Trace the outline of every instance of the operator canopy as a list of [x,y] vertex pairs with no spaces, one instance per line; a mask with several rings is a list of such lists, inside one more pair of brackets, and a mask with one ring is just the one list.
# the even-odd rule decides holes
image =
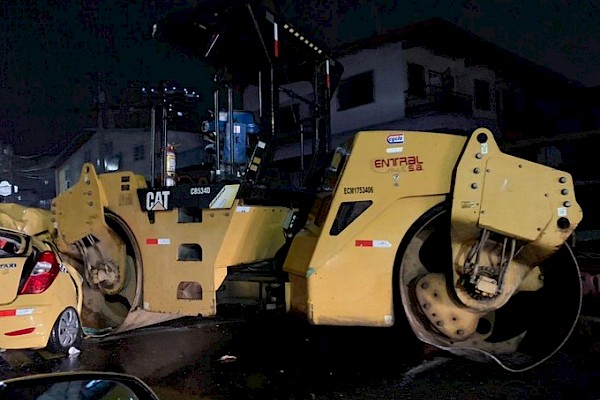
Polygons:
[[307,37],[293,26],[277,16],[258,2],[243,2],[232,0],[209,0],[190,8],[168,14],[153,27],[153,35],[156,39],[164,41],[190,55],[202,59],[222,74],[222,78],[243,86],[258,83],[258,72],[270,66],[281,68],[283,82],[278,83],[282,84],[303,81],[312,82],[316,67],[325,70],[325,61],[329,59],[330,93],[334,92],[343,71],[341,64],[333,60],[320,42]]

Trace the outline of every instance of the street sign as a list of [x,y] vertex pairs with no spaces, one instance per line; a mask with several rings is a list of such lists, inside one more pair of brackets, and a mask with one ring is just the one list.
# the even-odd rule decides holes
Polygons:
[[0,182],[0,196],[4,196],[5,197],[10,195],[13,194],[13,187],[14,189],[14,193],[18,193],[18,187],[14,186],[10,183],[5,180]]

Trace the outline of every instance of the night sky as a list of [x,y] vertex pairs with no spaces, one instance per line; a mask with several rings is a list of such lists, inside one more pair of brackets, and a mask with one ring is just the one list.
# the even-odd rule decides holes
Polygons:
[[[88,123],[90,109],[93,105],[99,83],[108,89],[108,102],[117,102],[128,81],[144,81],[156,84],[162,80],[177,80],[183,85],[207,89],[211,76],[199,60],[193,60],[151,39],[150,30],[158,16],[194,2],[185,0],[146,1],[138,0],[0,0],[0,53],[0,140],[14,145],[17,154],[57,153],[71,137]],[[596,0],[563,1],[555,0],[470,0],[358,1],[354,0],[288,1],[275,1],[279,9],[307,32],[333,46],[435,16],[444,18],[492,42],[587,86],[600,85],[600,3]],[[212,96],[208,90],[204,94],[208,105]]]

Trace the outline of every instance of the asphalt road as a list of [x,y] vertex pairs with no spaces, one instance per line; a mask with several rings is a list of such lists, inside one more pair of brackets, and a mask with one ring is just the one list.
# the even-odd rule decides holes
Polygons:
[[184,319],[159,326],[101,339],[85,339],[79,355],[72,357],[56,357],[42,351],[7,351],[0,354],[0,369],[4,378],[43,372],[78,370],[108,370],[136,375],[152,386],[162,398],[169,399],[414,399],[600,399],[600,346],[597,338],[584,328],[579,329],[561,351],[546,363],[530,371],[518,374],[506,372],[494,364],[474,363],[422,345],[412,337],[402,338],[400,332],[392,329],[332,327],[311,327],[285,317],[281,319],[254,320],[248,321],[235,318],[203,319]]

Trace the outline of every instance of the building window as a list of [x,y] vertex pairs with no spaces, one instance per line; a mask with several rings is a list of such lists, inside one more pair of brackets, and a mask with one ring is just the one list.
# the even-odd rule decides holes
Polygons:
[[135,146],[133,150],[133,157],[134,161],[138,161],[146,159],[145,158],[145,146],[143,145],[138,145],[140,146]]
[[484,80],[474,79],[474,92],[475,108],[479,110],[487,111],[491,111],[490,92],[490,83]]
[[353,76],[342,81],[339,86],[337,94],[338,105],[337,110],[341,111],[349,109],[374,102],[374,82],[373,71],[370,71]]
[[65,169],[64,172],[64,176],[65,186],[67,189],[70,188],[70,171],[69,169]]
[[442,74],[438,72],[433,71],[429,71],[428,73],[429,77],[429,84],[430,86],[441,87],[442,85]]
[[407,92],[408,96],[419,98],[424,98],[426,94],[425,68],[421,65],[412,63],[408,63],[407,68],[407,74],[408,88]]
[[104,166],[105,172],[113,172],[119,170],[120,166],[121,159],[122,154],[118,152],[118,154],[107,156],[104,161]]

